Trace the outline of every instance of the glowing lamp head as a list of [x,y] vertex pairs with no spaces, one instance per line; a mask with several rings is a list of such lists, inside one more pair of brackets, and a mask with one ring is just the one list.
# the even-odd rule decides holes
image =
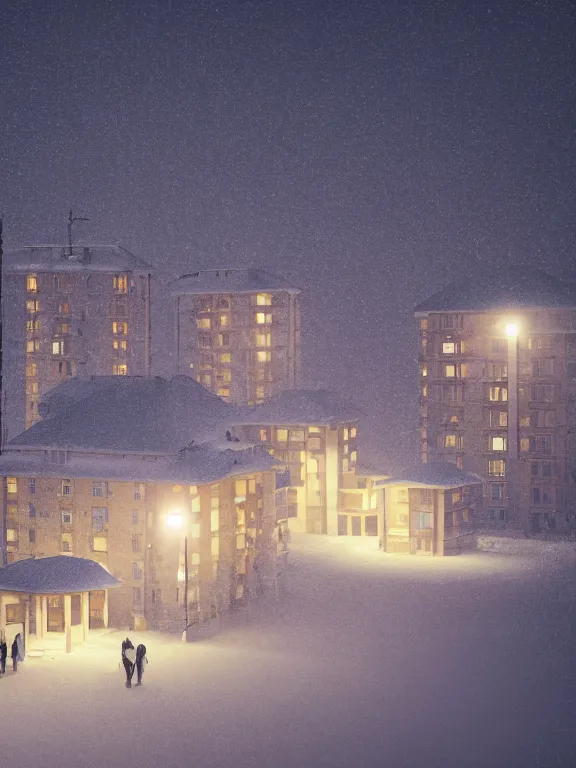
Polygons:
[[172,513],[167,515],[165,520],[167,528],[174,529],[181,529],[183,525],[183,515],[180,513]]
[[515,323],[508,323],[506,326],[506,335],[511,338],[513,337],[517,337],[518,335],[518,325]]

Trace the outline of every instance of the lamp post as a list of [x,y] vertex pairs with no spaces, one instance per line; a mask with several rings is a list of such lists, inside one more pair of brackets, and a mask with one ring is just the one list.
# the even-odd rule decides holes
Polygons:
[[506,333],[508,341],[507,369],[508,389],[508,413],[507,436],[507,465],[505,469],[507,478],[508,506],[513,518],[519,514],[517,506],[517,486],[518,452],[519,419],[518,412],[518,323],[511,322],[506,325]]
[[[185,625],[181,641],[186,642],[186,635],[189,624],[188,605],[189,572],[188,565],[188,536],[187,527],[185,527],[184,536],[184,603]],[[166,524],[168,528],[175,530],[180,530],[184,525],[184,516],[182,512],[175,512],[168,515],[166,519]]]

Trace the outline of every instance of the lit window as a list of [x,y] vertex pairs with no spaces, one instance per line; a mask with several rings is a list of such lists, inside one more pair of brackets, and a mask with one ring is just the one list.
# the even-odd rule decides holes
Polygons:
[[456,369],[455,365],[449,364],[444,366],[444,374],[446,378],[455,378],[456,374]]
[[217,393],[219,397],[226,398],[230,396],[230,388],[227,386],[222,386],[218,388]]
[[268,431],[265,429],[260,429],[259,432],[259,440],[262,442],[266,442],[268,439]]
[[490,386],[488,392],[488,397],[490,401],[497,402],[506,402],[508,398],[508,392],[507,388],[502,387],[498,386]]
[[197,327],[200,329],[210,329],[211,327],[211,322],[210,318],[198,318],[197,321]]
[[528,452],[530,449],[530,439],[528,438],[521,438],[520,441],[520,451],[523,452]]
[[357,451],[352,451],[349,456],[349,459],[351,467],[355,465],[357,461]]
[[424,318],[420,320],[420,326],[422,330],[426,330],[428,327],[428,319]]
[[443,342],[442,346],[442,350],[443,354],[455,354],[456,349],[455,347],[455,343],[453,342]]
[[217,340],[218,346],[229,346],[230,341],[228,333],[219,333],[217,337]]
[[7,477],[6,481],[7,487],[7,493],[12,494],[16,494],[18,489],[17,488],[17,478],[15,477]]
[[225,370],[227,369],[220,371],[216,376],[217,379],[222,381],[225,383],[230,383],[231,381],[232,371],[230,370]]
[[257,361],[260,362],[271,362],[271,352],[269,351],[258,351],[257,354]]
[[277,442],[282,443],[286,443],[288,440],[288,430],[286,429],[277,429],[276,432],[276,436]]
[[113,349],[119,352],[123,352],[127,351],[127,341],[125,340],[113,340]]
[[39,301],[37,300],[30,300],[26,301],[26,308],[28,313],[35,313],[39,312]]
[[444,447],[449,448],[453,448],[457,447],[457,435],[453,434],[449,434],[444,436]]
[[219,355],[219,362],[222,364],[231,363],[231,353],[227,352],[228,353],[223,353]]
[[125,364],[114,364],[112,368],[113,368],[113,375],[123,376],[127,375],[127,365]]
[[62,524],[67,525],[72,524],[72,512],[69,510],[61,510],[61,518]]
[[37,376],[37,365],[34,363],[26,365],[26,377],[29,378]]
[[264,324],[270,324],[272,321],[272,313],[257,312],[256,315],[256,323],[261,325]]
[[421,367],[421,376],[426,377],[428,376],[428,368],[427,364],[423,364]]
[[27,291],[31,293],[35,293],[38,291],[37,276],[35,275],[27,275]]
[[26,322],[26,328],[27,332],[32,332],[39,331],[40,329],[40,323],[38,319],[28,319]]
[[52,341],[52,356],[60,356],[64,355],[64,340]]
[[70,311],[68,302],[63,302],[59,304],[59,314],[64,315],[68,315]]
[[118,335],[126,335],[128,332],[128,324],[123,321],[112,321],[112,330],[113,334]]
[[272,337],[271,333],[256,333],[256,346],[263,347],[268,347],[272,346]]
[[272,295],[270,294],[261,293],[256,295],[256,304],[259,306],[271,306],[272,302]]
[[120,294],[126,294],[128,291],[128,280],[126,275],[113,275],[113,288],[115,293]]
[[69,334],[70,332],[70,324],[68,323],[59,323],[58,327],[57,332],[58,335],[62,335]]
[[98,552],[107,552],[107,538],[104,536],[93,536],[93,551]]
[[62,533],[61,536],[61,552],[71,552],[73,543],[72,534],[68,533]]
[[507,427],[508,421],[508,415],[507,411],[490,411],[490,427]]
[[26,342],[26,352],[29,353],[39,352],[40,350],[40,341],[36,340],[31,340]]
[[505,474],[505,464],[504,460],[490,460],[488,463],[488,475],[490,476],[503,477]]
[[507,449],[507,438],[503,436],[492,436],[490,440],[491,446],[491,451],[503,451]]
[[227,327],[229,324],[229,316],[226,314],[221,314],[219,317],[219,325],[222,327]]

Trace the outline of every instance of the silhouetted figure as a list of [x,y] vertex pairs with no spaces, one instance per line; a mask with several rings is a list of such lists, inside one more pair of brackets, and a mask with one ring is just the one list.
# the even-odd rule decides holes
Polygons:
[[146,652],[146,648],[144,644],[139,644],[136,649],[136,659],[137,683],[138,686],[142,684],[142,680],[143,672],[144,665],[148,663]]
[[20,637],[20,633],[18,633],[15,638],[12,644],[11,649],[11,655],[13,667],[13,671],[17,673],[18,661],[21,660],[19,642]]
[[131,681],[134,673],[136,656],[136,652],[132,643],[128,637],[122,643],[122,661],[126,674],[126,687],[131,689]]
[[0,675],[5,675],[6,671],[6,664],[8,651],[6,642],[4,636],[0,641]]

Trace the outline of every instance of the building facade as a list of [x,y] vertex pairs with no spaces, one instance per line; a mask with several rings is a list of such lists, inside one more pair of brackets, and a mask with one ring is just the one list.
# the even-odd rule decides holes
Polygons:
[[5,259],[3,289],[4,321],[4,442],[39,420],[38,405],[44,394],[68,378],[96,375],[150,375],[150,313],[152,268],[120,246],[80,246],[34,246],[6,252]]
[[477,286],[452,286],[415,308],[420,325],[420,434],[422,462],[437,460],[454,462],[460,469],[484,476],[483,507],[479,522],[491,526],[507,526],[530,532],[571,530],[576,524],[576,438],[576,290],[539,270],[522,270],[504,274],[495,287],[489,287],[478,295]]
[[283,509],[293,531],[334,535],[377,535],[376,512],[376,496],[372,497],[371,480],[366,476],[357,476],[356,470],[358,458],[358,412],[354,407],[325,391],[296,390],[284,393],[270,402],[251,408],[246,408],[234,417],[234,434],[246,441],[263,445],[287,470],[285,485],[277,491],[279,511]]
[[204,387],[231,403],[254,404],[263,402],[284,391],[296,388],[300,377],[300,323],[299,292],[279,278],[257,269],[231,270],[205,270],[180,277],[171,289],[175,299],[175,356],[177,373],[191,376]]
[[397,476],[376,481],[375,486],[382,495],[382,511],[380,540],[383,551],[393,554],[404,554],[442,556],[474,548],[475,521],[482,504],[482,480],[479,476],[463,472],[450,463],[430,463],[402,473]]
[[[29,557],[42,558],[64,554],[96,560],[123,584],[110,593],[107,609],[111,626],[181,631],[225,610],[273,578],[276,554],[275,461],[266,451],[226,441],[224,428],[227,406],[191,380],[180,376],[172,380],[107,377],[96,392],[89,382],[76,382],[76,392],[69,385],[65,399],[53,402],[51,415],[13,440],[0,458],[0,470],[4,478],[3,529],[8,562]],[[105,607],[90,601],[91,627],[97,626]]]

